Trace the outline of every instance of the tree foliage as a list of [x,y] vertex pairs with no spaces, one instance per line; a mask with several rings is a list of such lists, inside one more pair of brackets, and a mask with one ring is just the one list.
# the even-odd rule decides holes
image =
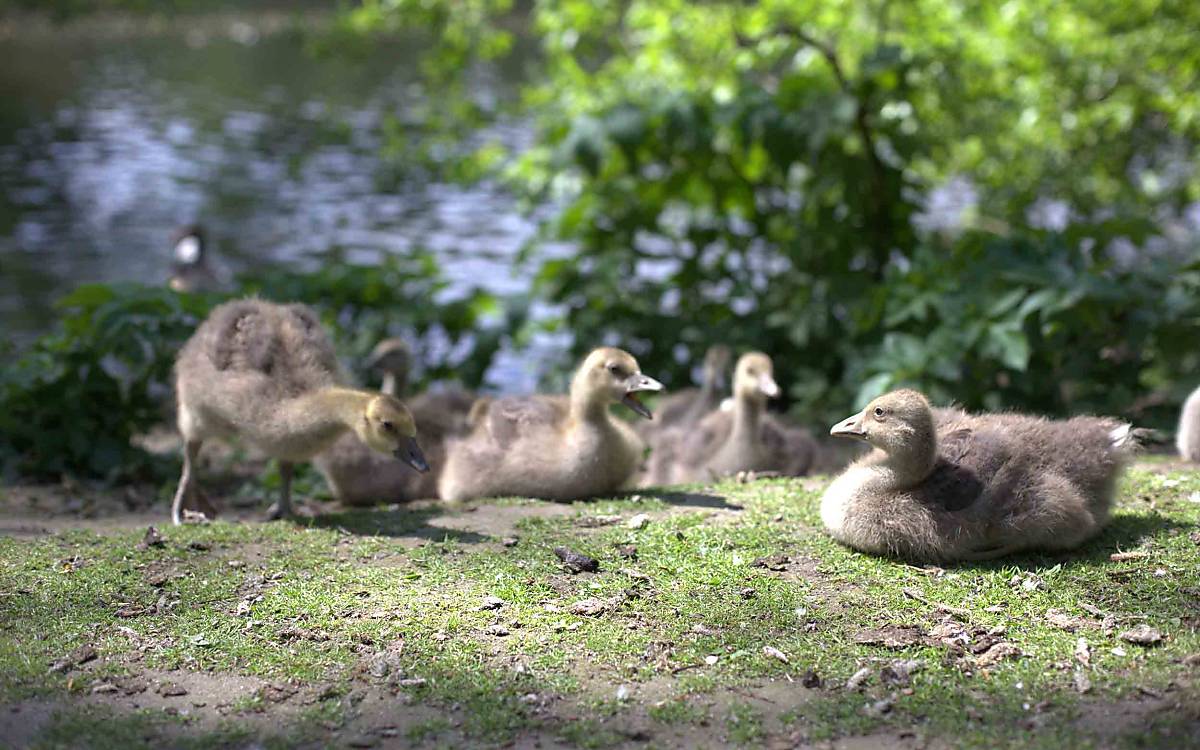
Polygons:
[[[510,161],[505,176],[533,202],[560,206],[538,239],[573,242],[574,255],[545,262],[537,279],[537,293],[560,305],[577,353],[605,340],[620,341],[638,355],[646,369],[679,384],[707,345],[718,340],[773,353],[800,413],[824,420],[890,387],[908,383],[972,407],[1014,406],[1056,413],[1089,409],[1129,414],[1178,402],[1200,361],[1183,346],[1200,324],[1196,227],[1185,216],[1200,196],[1196,157],[1200,123],[1199,4],[1183,2],[996,1],[776,0],[753,4],[731,2],[535,0],[529,19],[543,56],[543,70],[519,104],[538,126],[537,145]],[[361,28],[434,19],[426,28],[450,42],[429,72],[453,80],[502,49],[484,43],[454,44],[505,28],[483,2],[470,14],[437,13],[431,0],[377,0],[360,11]],[[929,203],[949,185],[975,196],[958,214],[940,217]]]

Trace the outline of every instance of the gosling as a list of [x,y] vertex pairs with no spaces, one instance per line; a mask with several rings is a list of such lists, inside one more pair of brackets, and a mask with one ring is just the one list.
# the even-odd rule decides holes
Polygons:
[[469,436],[449,444],[447,462],[438,488],[442,498],[453,501],[496,496],[523,496],[554,500],[571,500],[603,495],[624,487],[640,465],[645,445],[629,425],[612,417],[608,406],[619,402],[647,420],[653,415],[639,400],[637,393],[662,390],[660,383],[642,373],[635,358],[620,349],[606,347],[590,352],[574,375],[568,398],[537,396],[478,401],[470,416],[474,426]]
[[664,433],[655,444],[650,463],[649,483],[662,484],[707,481],[745,471],[768,472],[791,476],[803,476],[809,469],[816,453],[816,442],[807,430],[787,425],[766,413],[767,400],[781,395],[781,389],[775,380],[772,360],[763,352],[750,352],[739,358],[734,374],[733,397],[729,409],[720,408],[711,412],[692,428]]
[[821,519],[832,536],[843,544],[868,553],[923,562],[986,560],[1025,551],[1061,551],[1075,548],[1098,533],[1108,520],[1117,480],[1136,447],[1131,426],[1111,418],[1081,417],[1056,421],[1016,414],[970,415],[957,409],[932,409],[922,393],[902,389],[875,399],[861,412],[833,426],[830,435],[868,442],[875,450],[854,463],[827,488],[821,502]]
[[711,347],[706,351],[703,362],[700,388],[683,389],[663,399],[656,408],[656,420],[641,423],[662,430],[673,427],[689,427],[696,424],[708,414],[719,407],[728,382],[727,375],[733,353],[728,346],[719,344]]
[[405,405],[390,395],[346,388],[329,338],[312,309],[299,304],[281,305],[252,298],[225,303],[215,308],[180,351],[175,365],[178,425],[184,439],[182,475],[172,505],[172,521],[179,525],[185,518],[203,520],[212,513],[196,486],[195,463],[203,442],[211,438],[239,438],[279,462],[281,480],[280,497],[267,513],[270,520],[292,516],[290,491],[294,463],[307,460],[333,444],[341,434],[352,430],[364,444],[379,452],[394,455],[421,473],[429,468],[417,442],[415,422]]

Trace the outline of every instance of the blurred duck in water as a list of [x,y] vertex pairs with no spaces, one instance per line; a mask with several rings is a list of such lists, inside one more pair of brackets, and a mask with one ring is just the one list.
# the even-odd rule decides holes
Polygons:
[[281,481],[280,498],[267,515],[271,520],[292,515],[290,488],[294,462],[306,461],[327,448],[348,431],[372,449],[404,462],[420,473],[430,469],[417,442],[415,420],[405,405],[391,395],[346,387],[330,340],[312,309],[299,304],[281,305],[254,299],[242,299],[217,306],[180,351],[175,368],[179,428],[185,440],[182,474],[172,507],[172,519],[177,525],[190,516],[202,520],[215,513],[196,487],[195,464],[203,441],[213,438],[238,438],[279,462]]
[[653,415],[640,401],[638,393],[661,390],[661,384],[642,373],[635,358],[620,349],[605,347],[590,352],[574,375],[568,398],[540,396],[479,401],[470,416],[474,426],[467,437],[449,442],[447,462],[439,486],[441,497],[451,501],[500,496],[523,496],[557,500],[569,500],[606,495],[625,487],[641,464],[645,445],[632,427],[610,415],[609,406],[620,403],[648,420]]
[[215,291],[219,289],[222,284],[208,263],[206,237],[203,228],[198,225],[188,225],[178,229],[173,238],[173,262],[169,285],[175,291],[188,293]]
[[[425,393],[405,400],[420,432],[422,445],[430,470],[420,474],[370,449],[353,435],[343,435],[331,449],[314,458],[314,464],[322,474],[337,499],[346,505],[367,506],[382,502],[397,502],[438,497],[437,486],[445,462],[446,440],[467,434],[467,417],[476,398],[459,387],[444,391]],[[411,352],[403,340],[393,338],[380,341],[367,360],[368,368],[383,373],[381,392],[398,397],[405,394],[411,369]]]
[[1107,523],[1117,480],[1136,447],[1131,426],[1112,418],[1080,417],[1059,421],[1016,414],[971,415],[957,409],[932,409],[924,396],[916,391],[901,390],[876,398],[861,412],[832,427],[831,435],[867,442],[875,450],[854,463],[827,488],[821,502],[821,519],[834,539],[864,552],[922,562],[981,560],[1032,550],[1059,551],[1075,548],[1096,534]]

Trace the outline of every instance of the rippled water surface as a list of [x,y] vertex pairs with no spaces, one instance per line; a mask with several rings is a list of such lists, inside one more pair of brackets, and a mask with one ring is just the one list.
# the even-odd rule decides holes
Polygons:
[[[171,257],[170,236],[179,225],[198,221],[207,228],[218,264],[231,273],[279,263],[314,265],[336,247],[363,261],[418,246],[434,250],[459,290],[475,283],[503,293],[525,289],[528,270],[513,266],[512,255],[534,230],[509,197],[495,188],[428,183],[416,171],[382,161],[377,126],[386,116],[413,117],[424,93],[416,82],[413,50],[403,43],[389,44],[365,56],[313,55],[292,19],[215,17],[164,24],[74,26],[0,35],[0,319],[5,335],[22,342],[53,324],[52,302],[79,282],[127,280],[158,282],[166,278]],[[479,81],[484,96],[511,96],[514,75],[496,70]],[[528,387],[533,368],[519,364],[511,354],[498,366],[507,372],[502,386]],[[529,134],[515,125],[493,134],[519,147]]]

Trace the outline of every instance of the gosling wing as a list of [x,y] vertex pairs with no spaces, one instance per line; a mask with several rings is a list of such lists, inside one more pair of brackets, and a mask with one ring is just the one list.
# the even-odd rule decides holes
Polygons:
[[568,404],[565,398],[542,396],[532,396],[521,398],[503,398],[491,402],[487,410],[487,428],[492,440],[502,447],[507,445],[531,429],[554,426],[562,422],[568,414]]

